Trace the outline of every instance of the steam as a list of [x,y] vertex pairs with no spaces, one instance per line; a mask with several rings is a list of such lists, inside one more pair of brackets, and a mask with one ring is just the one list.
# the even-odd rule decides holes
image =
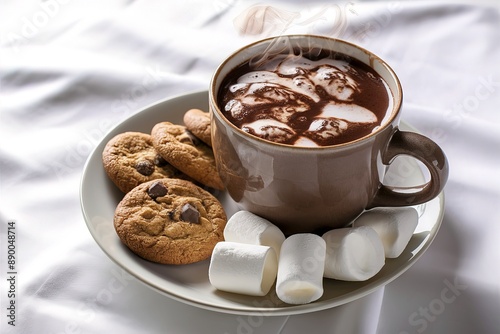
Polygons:
[[319,55],[322,49],[320,45],[316,45],[311,41],[310,45],[305,47],[300,47],[291,39],[285,35],[295,33],[315,35],[321,35],[331,37],[340,37],[346,31],[348,23],[347,17],[349,12],[356,14],[353,8],[353,2],[342,6],[334,4],[328,5],[309,11],[306,9],[299,12],[286,10],[267,5],[255,5],[248,8],[238,15],[233,21],[235,28],[241,35],[248,36],[257,36],[261,38],[273,36],[277,38],[271,42],[264,51],[249,61],[252,68],[257,68],[263,64],[268,62],[279,55],[286,55],[299,58],[306,54],[310,57],[315,57]]
[[242,35],[249,36],[258,36],[262,38],[267,37],[293,33],[297,33],[294,29],[299,28],[301,33],[320,35],[339,38],[346,31],[348,23],[347,17],[349,13],[357,15],[352,1],[342,6],[335,4],[326,5],[313,11],[309,11],[305,9],[300,12],[284,10],[273,6],[263,5],[254,5],[248,8],[238,15],[233,21],[236,30]]
[[292,22],[301,15],[298,13],[279,9],[272,6],[260,5],[255,5],[244,11],[233,20],[233,23],[238,32],[242,35],[261,35],[265,33],[267,34],[274,35],[284,33]]

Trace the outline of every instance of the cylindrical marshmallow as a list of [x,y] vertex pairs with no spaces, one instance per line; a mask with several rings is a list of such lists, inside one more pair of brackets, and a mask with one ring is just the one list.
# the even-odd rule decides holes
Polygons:
[[209,281],[216,289],[224,291],[256,296],[263,296],[267,294],[275,281],[278,267],[277,258],[273,249],[267,246],[255,245],[231,242],[218,242],[213,251],[209,268]]
[[293,235],[287,238],[282,245],[279,260],[276,288],[277,296],[284,302],[290,304],[304,304],[312,302],[320,298],[323,293],[323,276],[325,261],[326,244],[322,238],[314,234],[304,233]]
[[363,281],[369,279],[379,272],[385,263],[384,249],[381,241],[377,233],[371,227],[363,227],[334,229],[327,232],[322,236],[326,243],[326,256],[324,277],[348,281]]
[[365,212],[356,219],[353,224],[354,227],[364,226],[368,226],[374,229],[381,239],[383,244],[386,258],[398,258],[407,246],[418,224],[418,213],[416,209],[412,207],[400,207],[398,208],[377,208]]
[[281,230],[276,226],[267,220],[248,211],[237,211],[228,221],[224,230],[224,237],[226,241],[236,242],[260,245],[272,247],[278,256],[280,253],[280,249],[285,237]]

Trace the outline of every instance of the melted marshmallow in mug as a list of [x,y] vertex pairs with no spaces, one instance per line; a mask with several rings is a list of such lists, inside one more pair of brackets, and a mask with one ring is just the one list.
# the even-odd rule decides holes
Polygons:
[[251,66],[247,63],[233,70],[227,77],[219,96],[219,102],[226,117],[234,124],[244,131],[261,138],[278,143],[299,146],[327,146],[349,142],[367,135],[376,130],[383,122],[385,116],[392,107],[392,100],[386,84],[379,75],[366,65],[356,60],[345,61],[345,57],[339,59],[325,58],[311,60],[303,56],[294,56],[280,55],[257,66]]

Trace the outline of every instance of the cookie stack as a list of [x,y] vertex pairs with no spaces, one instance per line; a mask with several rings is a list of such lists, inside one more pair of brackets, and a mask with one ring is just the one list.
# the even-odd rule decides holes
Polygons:
[[223,190],[224,187],[217,172],[210,139],[210,119],[208,114],[198,109],[191,109],[184,114],[184,125],[162,122],[155,125],[150,134],[135,132],[127,132],[116,135],[108,142],[103,151],[102,157],[104,169],[111,180],[125,195],[115,210],[114,223],[115,229],[122,242],[134,253],[145,259],[162,264],[185,264],[197,262],[209,258],[216,244],[223,239],[223,232],[227,219],[224,209],[216,197],[202,187]]

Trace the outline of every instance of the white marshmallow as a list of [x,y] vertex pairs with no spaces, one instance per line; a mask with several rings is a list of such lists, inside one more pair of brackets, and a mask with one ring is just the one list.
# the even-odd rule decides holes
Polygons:
[[242,125],[242,130],[246,131],[250,131],[254,132],[258,136],[269,138],[290,138],[295,135],[295,131],[286,124],[276,120],[272,119],[260,119],[253,122]]
[[295,146],[308,147],[316,147],[320,146],[318,144],[307,137],[303,136],[301,136],[293,143]]
[[325,270],[324,277],[348,281],[363,281],[369,279],[379,272],[385,263],[384,249],[381,241],[377,233],[372,228],[363,226],[355,228],[345,228],[330,230],[323,235],[323,238],[326,242],[326,253]]
[[273,248],[278,256],[280,253],[280,249],[285,237],[281,230],[276,226],[267,220],[248,211],[237,211],[228,221],[224,230],[224,239],[227,241],[268,246]]
[[273,249],[267,246],[255,245],[231,242],[218,242],[213,251],[209,268],[209,281],[216,289],[224,291],[256,296],[263,296],[267,294],[275,281],[278,267],[277,258]]
[[416,209],[412,207],[406,207],[396,208],[392,207],[390,208],[377,208],[365,212],[356,219],[353,224],[354,227],[361,226],[368,226],[374,229],[381,239],[383,244],[386,258],[398,258],[407,246],[418,224],[418,213]]
[[372,123],[377,121],[377,118],[375,114],[369,110],[365,108],[355,104],[341,103],[329,103],[323,108],[323,112],[317,116],[323,118],[331,117],[346,120],[350,122],[363,123]]
[[326,245],[324,240],[320,237],[316,235],[307,233],[303,233],[293,235],[287,238],[282,245],[279,260],[276,288],[277,296],[284,302],[290,304],[305,304],[319,299],[323,293],[323,277],[325,258]]

